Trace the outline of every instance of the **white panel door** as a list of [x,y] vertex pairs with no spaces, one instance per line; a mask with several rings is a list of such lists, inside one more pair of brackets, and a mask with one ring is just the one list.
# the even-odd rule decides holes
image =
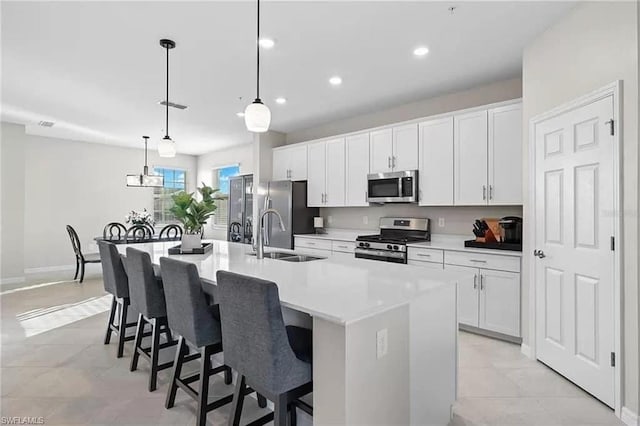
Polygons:
[[457,266],[445,264],[443,269],[453,271],[459,271],[468,274],[472,273],[475,275],[458,283],[458,322],[462,324],[479,327],[479,270],[476,268],[472,268],[461,266]]
[[290,179],[294,181],[307,180],[307,145],[301,145],[299,146],[294,146],[286,149],[289,162],[290,175]]
[[520,337],[520,273],[480,269],[479,287],[480,289],[479,327],[485,329],[513,336]]
[[272,180],[284,180],[288,179],[288,158],[285,150],[273,150],[272,153],[273,164],[272,165]]
[[307,179],[307,204],[311,207],[324,207],[326,180],[326,145],[324,141],[307,145],[308,162]]
[[453,155],[454,137],[453,116],[419,123],[419,202],[420,206],[439,205],[453,205],[454,183],[454,162]]
[[610,357],[614,349],[614,254],[610,246],[610,239],[614,234],[614,140],[607,121],[613,118],[613,97],[610,96],[538,123],[535,127],[535,248],[542,251],[534,261],[536,278],[536,308],[537,358],[577,384],[610,406],[614,405],[614,369],[610,364]]
[[489,110],[488,115],[489,133],[488,162],[488,183],[489,187],[488,199],[490,205],[522,204],[522,177],[523,173],[522,162],[522,103],[515,104]]
[[325,205],[334,207],[345,206],[345,175],[346,171],[345,146],[345,138],[339,138],[326,141],[326,174]]
[[367,190],[368,186],[367,177],[369,173],[369,133],[359,134],[360,135],[348,136],[346,139],[346,173],[345,182],[346,186],[345,203],[346,206],[368,206],[367,197]]
[[382,129],[384,130],[375,131],[370,133],[370,167],[371,173],[380,173],[392,171],[393,142],[392,133],[392,129]]
[[418,169],[418,124],[410,124],[393,128],[393,142],[392,167],[394,171],[399,171],[414,170]]
[[455,115],[454,120],[454,202],[458,205],[486,205],[488,196],[487,177],[487,110],[460,115]]

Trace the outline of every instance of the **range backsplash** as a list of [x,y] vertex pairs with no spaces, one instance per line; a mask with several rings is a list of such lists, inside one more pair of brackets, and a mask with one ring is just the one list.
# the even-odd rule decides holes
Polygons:
[[[431,232],[439,234],[467,234],[473,237],[472,230],[472,225],[475,219],[483,217],[493,217],[516,216],[522,217],[522,206],[466,206],[444,207],[422,207],[412,204],[387,204],[379,206],[336,208],[321,208],[320,213],[324,218],[326,228],[377,230],[379,225],[379,219],[386,216],[413,217],[425,217],[431,219]],[[438,227],[438,218],[445,218],[445,227]],[[364,223],[363,217],[367,217],[367,224]]]

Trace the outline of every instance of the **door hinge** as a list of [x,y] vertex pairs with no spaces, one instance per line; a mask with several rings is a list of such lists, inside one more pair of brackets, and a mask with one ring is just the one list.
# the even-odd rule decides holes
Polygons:
[[615,353],[613,352],[611,352],[610,357],[610,363],[611,367],[615,367]]
[[614,119],[613,118],[604,123],[607,124],[610,126],[610,134],[612,137],[615,133]]
[[615,238],[616,237],[612,236],[610,238],[610,243],[611,251],[615,251]]

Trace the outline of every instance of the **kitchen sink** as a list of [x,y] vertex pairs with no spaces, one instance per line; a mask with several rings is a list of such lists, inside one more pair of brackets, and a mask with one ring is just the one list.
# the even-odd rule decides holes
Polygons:
[[[280,258],[295,256],[295,254],[293,253],[279,252],[265,252],[264,254],[264,258],[277,259],[282,259]],[[253,256],[256,256],[256,252],[250,252],[246,254]]]
[[292,255],[294,256],[289,255],[291,256],[277,258],[280,260],[291,262],[306,262],[316,260],[320,260],[325,259],[327,258],[305,255]]

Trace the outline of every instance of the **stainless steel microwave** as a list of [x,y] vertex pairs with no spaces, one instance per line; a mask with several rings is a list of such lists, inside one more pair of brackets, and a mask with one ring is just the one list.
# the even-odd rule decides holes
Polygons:
[[413,203],[418,201],[418,171],[415,170],[396,172],[368,174],[368,184],[367,201],[371,203]]

